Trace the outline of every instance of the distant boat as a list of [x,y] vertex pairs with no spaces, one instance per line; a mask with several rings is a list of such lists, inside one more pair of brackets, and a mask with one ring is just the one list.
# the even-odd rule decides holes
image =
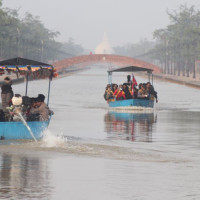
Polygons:
[[[47,105],[49,104],[50,90],[52,78],[57,75],[57,74],[54,67],[48,64],[32,60],[17,57],[17,58],[10,59],[8,60],[0,61],[0,74],[4,74],[6,72],[12,73],[12,72],[18,75],[25,76],[26,80],[26,83],[25,96],[27,96],[28,85],[29,77],[34,78],[49,78],[49,85],[48,92]],[[33,139],[37,140],[42,138],[43,136],[44,131],[47,129],[50,122],[51,116],[50,116],[48,121],[14,121],[10,121],[0,122],[0,138],[1,140],[12,139]]]
[[[146,99],[141,99],[137,98],[135,99],[117,100],[113,101],[109,101],[108,103],[110,108],[128,110],[138,110],[152,108],[154,107],[154,100]],[[133,66],[127,66],[129,67],[124,67],[116,69],[110,70],[108,72],[108,76],[109,84],[112,85],[112,73],[115,72],[147,72],[148,76],[149,76],[149,82],[151,81],[152,86],[153,84],[153,73],[152,75],[153,70],[151,69],[141,67]],[[151,79],[150,76],[152,76],[152,82],[150,79]]]

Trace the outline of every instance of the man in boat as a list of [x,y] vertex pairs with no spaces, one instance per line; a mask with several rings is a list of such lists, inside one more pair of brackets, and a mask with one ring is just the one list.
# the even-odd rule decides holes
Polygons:
[[129,90],[129,86],[128,88],[127,83],[124,83],[123,86],[123,90],[125,94],[126,99],[132,99],[133,98]]
[[5,77],[4,80],[4,82],[1,87],[1,94],[2,104],[2,108],[5,114],[5,117],[8,118],[9,118],[9,110],[8,112],[7,107],[9,107],[9,103],[10,103],[13,96],[13,91],[11,85],[12,85],[12,81],[9,77]]
[[108,85],[106,90],[104,94],[104,98],[107,102],[114,101],[114,97],[113,92],[110,85]]
[[122,88],[122,85],[119,85],[119,88],[114,94],[116,98],[116,100],[125,100],[126,99],[125,94]]
[[130,86],[132,86],[132,82],[131,77],[130,75],[127,75],[127,82],[126,83]]
[[148,95],[148,97],[150,100],[154,100],[154,96],[156,100],[156,103],[158,103],[158,101],[157,93],[154,89],[154,88],[151,84],[150,82],[147,82],[146,86],[146,90]]
[[30,110],[29,116],[30,114],[29,118],[31,118],[31,115],[35,115],[36,117],[38,114],[39,120],[40,121],[48,121],[49,119],[49,115],[51,114],[51,110],[50,112],[49,108],[44,101],[45,100],[45,96],[43,94],[39,94],[37,98],[35,103],[34,104],[34,108],[33,106]]
[[137,99],[138,95],[138,90],[135,85],[133,88],[133,92],[132,96],[133,94],[133,99]]
[[140,88],[138,92],[138,98],[141,99],[147,99],[148,97],[148,95],[144,85],[142,84],[140,84],[139,87]]
[[115,95],[119,89],[118,90],[118,85],[116,84],[114,84],[112,85],[113,89],[114,90],[112,90],[114,94]]

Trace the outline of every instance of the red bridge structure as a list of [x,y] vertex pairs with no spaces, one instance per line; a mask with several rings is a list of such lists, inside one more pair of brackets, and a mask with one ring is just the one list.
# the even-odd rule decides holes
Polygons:
[[155,65],[145,62],[144,61],[129,57],[117,55],[103,54],[93,54],[91,55],[85,55],[68,58],[64,59],[65,60],[58,61],[52,64],[56,67],[56,68],[58,72],[61,72],[69,67],[74,66],[84,67],[93,65],[98,64],[109,64],[112,66],[120,67],[129,66],[135,66],[147,68],[155,70],[154,71],[154,73],[161,73],[161,68]]

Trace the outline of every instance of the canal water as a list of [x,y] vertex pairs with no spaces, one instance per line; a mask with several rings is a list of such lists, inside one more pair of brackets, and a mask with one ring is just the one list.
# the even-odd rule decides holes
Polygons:
[[[43,140],[36,143],[32,141],[0,141],[0,199],[53,199],[64,200],[68,199],[79,200],[118,200],[122,199],[141,200],[170,200],[174,199],[189,200],[200,199],[200,102],[200,95],[199,90],[176,84],[155,80],[154,85],[158,93],[159,102],[153,111],[143,112],[117,112],[109,109],[103,97],[107,79],[106,69],[92,69],[69,76],[56,79],[52,82],[50,106],[55,113],[53,117],[48,131],[46,131]],[[29,96],[37,96],[39,92],[47,95],[48,82],[45,80],[29,82]],[[126,74],[117,74],[113,74],[113,82],[120,84],[126,81]],[[25,84],[13,85],[14,92],[24,94]],[[138,82],[146,82],[146,78],[135,76]]]

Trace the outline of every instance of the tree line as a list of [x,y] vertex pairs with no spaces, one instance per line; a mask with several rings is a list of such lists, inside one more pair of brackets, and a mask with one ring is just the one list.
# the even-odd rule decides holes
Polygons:
[[71,37],[67,42],[63,43],[56,41],[56,38],[61,34],[57,31],[52,31],[46,28],[42,22],[40,21],[39,17],[36,17],[29,13],[26,13],[23,19],[19,19],[19,14],[17,10],[2,7],[2,0],[0,0],[0,60],[16,57],[22,57],[39,61],[46,62],[52,62],[56,60],[59,60],[64,58],[82,54],[84,50],[82,46],[75,44]]
[[158,43],[152,51],[153,57],[158,60],[163,66],[163,71],[164,73],[180,75],[181,74],[188,77],[192,73],[194,79],[196,76],[196,69],[195,64],[200,58],[200,11],[196,10],[194,6],[188,7],[185,5],[181,5],[177,11],[169,12],[168,13],[169,18],[171,23],[164,29],[159,29],[154,32],[154,38],[157,38]]
[[[156,40],[155,42],[143,41],[136,45],[131,45],[127,46],[124,52],[128,53],[132,57],[139,58],[155,64],[160,65],[163,69],[163,73],[172,74],[180,76],[181,75],[189,77],[191,73],[194,79],[196,77],[197,69],[196,64],[200,59],[200,11],[193,6],[181,5],[177,10],[171,11],[167,11],[170,20],[170,24],[166,28],[160,29],[154,31],[153,36]],[[121,48],[117,47],[116,49],[118,53]],[[138,51],[135,50],[138,48]]]

